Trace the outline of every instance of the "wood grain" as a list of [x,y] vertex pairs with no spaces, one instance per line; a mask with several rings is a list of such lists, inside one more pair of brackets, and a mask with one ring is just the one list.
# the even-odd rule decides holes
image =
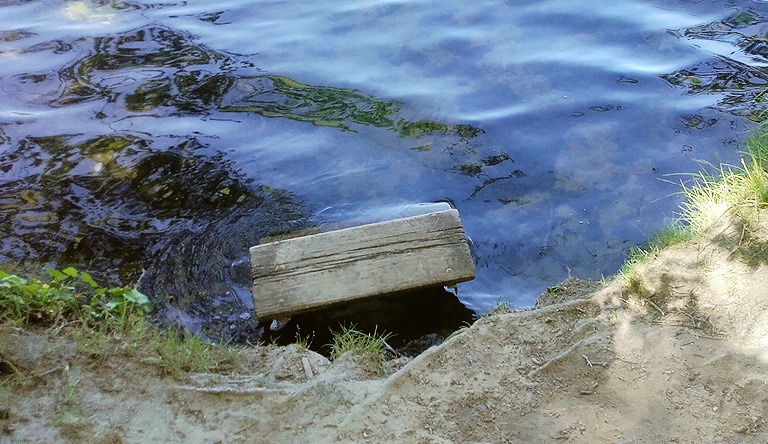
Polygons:
[[252,268],[254,308],[259,321],[286,317],[337,303],[433,285],[451,285],[473,279],[476,274],[457,209],[453,209],[411,217],[268,243],[251,247],[250,257]]

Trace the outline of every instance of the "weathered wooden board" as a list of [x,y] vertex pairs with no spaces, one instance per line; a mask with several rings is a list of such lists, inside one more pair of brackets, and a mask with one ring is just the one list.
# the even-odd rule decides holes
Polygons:
[[433,285],[450,285],[474,279],[475,270],[457,210],[452,209],[422,215],[268,243],[251,247],[250,252],[253,282],[253,294],[255,313],[260,321],[286,317],[337,303]]

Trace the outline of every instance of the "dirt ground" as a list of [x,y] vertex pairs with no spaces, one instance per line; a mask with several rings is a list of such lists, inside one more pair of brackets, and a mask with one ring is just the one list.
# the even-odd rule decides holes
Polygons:
[[[186,443],[500,443],[561,442],[594,443],[768,443],[768,270],[761,251],[737,251],[718,239],[669,247],[654,261],[641,267],[632,286],[617,278],[591,293],[595,285],[571,279],[543,294],[537,309],[486,316],[415,358],[382,361],[346,355],[332,362],[313,352],[295,347],[255,347],[244,351],[245,366],[236,374],[192,374],[178,378],[162,377],[156,367],[129,359],[118,349],[110,356],[94,360],[72,342],[45,331],[29,331],[6,325],[0,332],[6,360],[33,374],[24,384],[0,386],[2,398],[0,442]],[[7,362],[0,370],[12,372]]]

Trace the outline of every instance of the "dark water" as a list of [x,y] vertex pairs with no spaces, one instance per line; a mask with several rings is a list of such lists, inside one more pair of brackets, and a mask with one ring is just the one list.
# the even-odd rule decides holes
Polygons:
[[246,250],[262,238],[322,224],[348,226],[422,212],[448,202],[460,210],[477,266],[477,280],[459,286],[459,300],[480,314],[502,299],[517,307],[530,306],[540,292],[570,275],[594,279],[616,272],[627,251],[676,215],[682,174],[699,170],[700,160],[733,162],[750,126],[761,119],[768,73],[768,4],[757,1],[422,1],[131,1],[4,0],[0,8],[0,261],[71,265],[94,271],[104,282],[134,284],[153,296],[165,317],[240,338],[258,334],[252,317]]

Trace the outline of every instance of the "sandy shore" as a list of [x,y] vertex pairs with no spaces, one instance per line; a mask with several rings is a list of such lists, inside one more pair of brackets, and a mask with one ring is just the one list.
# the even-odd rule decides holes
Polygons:
[[4,374],[11,374],[10,364],[31,375],[23,384],[1,385],[3,428],[0,443],[25,442],[168,443],[515,443],[546,442],[613,443],[744,443],[768,442],[768,272],[762,251],[745,252],[732,248],[737,239],[724,236],[668,247],[654,260],[638,268],[637,277],[631,284],[621,278],[606,282],[596,293],[592,284],[570,279],[541,297],[538,309],[487,316],[416,357],[383,362],[374,357],[344,356],[332,362],[313,352],[295,347],[258,346],[245,350],[241,369],[231,374],[189,374],[177,379],[161,375],[156,367],[117,346],[112,354],[94,359],[69,339],[51,332],[4,325],[0,330]]

